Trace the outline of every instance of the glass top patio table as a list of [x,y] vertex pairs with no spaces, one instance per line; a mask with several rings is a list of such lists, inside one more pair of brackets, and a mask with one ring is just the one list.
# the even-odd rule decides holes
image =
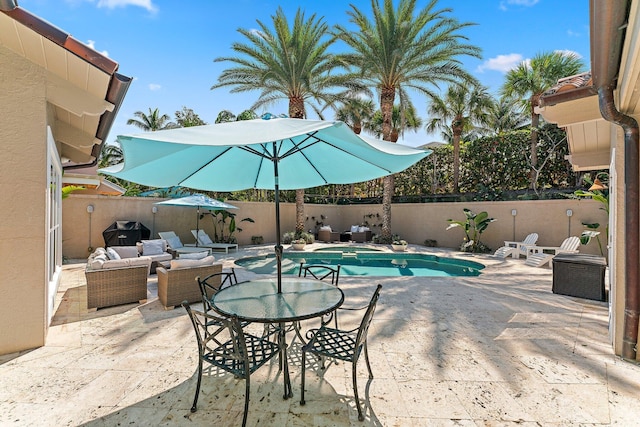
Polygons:
[[265,323],[287,323],[321,316],[338,308],[344,302],[344,295],[341,289],[333,285],[318,280],[305,278],[282,278],[282,293],[277,294],[277,278],[270,278],[242,282],[218,291],[212,298],[212,306],[221,313],[228,316],[235,315],[241,320]]

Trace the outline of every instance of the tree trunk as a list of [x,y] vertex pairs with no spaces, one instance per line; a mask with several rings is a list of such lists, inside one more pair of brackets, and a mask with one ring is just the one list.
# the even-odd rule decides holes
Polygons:
[[[392,238],[391,227],[391,205],[393,194],[394,177],[391,175],[385,177],[383,183],[382,217],[381,238],[381,242],[386,242],[391,243]],[[392,125],[392,114],[395,95],[395,88],[386,87],[382,89],[381,96],[380,107],[383,119],[382,126],[382,132],[383,140],[387,141],[391,141]]]
[[296,192],[296,225],[295,230],[296,234],[305,231],[305,216],[304,197],[305,193],[303,189],[297,189]]
[[460,161],[460,141],[463,129],[462,126],[462,119],[457,117],[452,124],[453,140],[453,145],[454,149],[453,156],[453,192],[458,194],[459,190],[459,183]]
[[[304,189],[299,189],[295,191],[296,209],[296,218],[295,233],[298,234],[305,231],[305,222]],[[302,119],[305,117],[304,100],[300,97],[289,97],[289,117],[293,118]]]
[[530,183],[532,189],[536,189],[535,188],[537,177],[536,169],[538,161],[537,156],[538,129],[539,125],[539,115],[534,112],[536,107],[539,103],[539,94],[531,97],[531,104],[532,108],[531,113],[531,160]]

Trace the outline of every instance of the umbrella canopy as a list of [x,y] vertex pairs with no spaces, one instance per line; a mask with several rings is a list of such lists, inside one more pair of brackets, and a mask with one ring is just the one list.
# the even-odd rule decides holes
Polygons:
[[[220,210],[237,209],[237,207],[217,200],[202,194],[195,194],[189,196],[173,199],[163,201],[154,203],[156,205],[166,205],[188,207],[194,207],[197,209],[196,224],[196,229],[199,233],[199,228],[200,208],[203,208],[213,210]],[[196,239],[196,246],[198,246],[198,239]]]
[[329,184],[346,184],[365,181],[402,171],[426,156],[429,152],[356,135],[346,124],[338,121],[322,121],[282,118],[269,120],[262,119],[174,129],[118,137],[124,156],[124,163],[100,170],[100,172],[145,185],[163,187],[175,185],[213,191],[233,191],[251,188],[276,190],[276,253],[278,261],[278,285],[281,281],[280,260],[281,256],[278,190],[307,188]]

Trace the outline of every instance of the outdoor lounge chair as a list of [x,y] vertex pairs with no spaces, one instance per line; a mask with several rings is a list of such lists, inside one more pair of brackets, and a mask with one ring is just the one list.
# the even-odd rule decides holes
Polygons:
[[550,267],[553,258],[560,253],[579,253],[577,249],[580,244],[580,238],[573,236],[565,239],[559,247],[532,246],[528,247],[527,259],[525,262],[526,265],[536,267],[541,267],[548,263]]
[[321,241],[329,243],[332,242],[339,242],[340,240],[340,232],[331,231],[333,230],[328,226],[324,226],[319,229],[318,234],[318,241]]
[[529,246],[534,246],[538,238],[538,233],[530,233],[522,242],[510,241],[504,241],[504,246],[499,248],[495,251],[494,256],[501,258],[505,258],[512,255],[512,258],[517,258],[521,255],[527,256],[527,251]]
[[167,245],[169,249],[175,256],[181,253],[196,253],[205,251],[210,252],[209,248],[199,248],[194,245],[196,244],[190,244],[184,245],[180,239],[175,232],[171,231],[164,232],[158,232],[158,235],[167,242]]
[[200,229],[201,230],[191,230],[192,234],[197,241],[197,246],[201,248],[208,248],[212,250],[224,250],[227,254],[229,251],[229,249],[233,249],[238,250],[238,245],[235,243],[214,243],[205,231]]
[[308,331],[306,336],[310,336],[309,342],[302,347],[301,397],[300,404],[305,405],[305,380],[306,354],[310,353],[320,357],[321,361],[321,368],[324,369],[324,358],[327,357],[352,363],[352,379],[356,406],[358,411],[358,417],[359,421],[364,421],[357,385],[357,362],[363,351],[369,374],[371,380],[373,376],[368,356],[367,341],[368,330],[372,320],[382,285],[378,284],[368,306],[361,308],[366,310],[359,327],[352,330],[345,330],[329,328],[325,323],[318,329]]

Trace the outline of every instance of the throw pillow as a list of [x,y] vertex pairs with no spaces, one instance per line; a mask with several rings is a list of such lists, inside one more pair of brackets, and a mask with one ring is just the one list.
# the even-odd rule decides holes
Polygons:
[[128,258],[134,258],[138,257],[139,253],[139,252],[136,246],[115,246],[111,248],[118,253],[121,259]]
[[183,247],[183,245],[179,237],[177,236],[172,236],[166,239],[167,243],[170,248],[175,250]]
[[331,231],[331,226],[327,225],[325,226],[321,226],[320,229],[321,230]]
[[110,247],[106,249],[106,251],[107,257],[111,260],[117,260],[121,259],[120,255],[112,248]]
[[172,270],[181,268],[196,267],[212,265],[214,261],[214,256],[208,256],[200,260],[190,259],[185,259],[181,260],[179,259],[171,260],[170,267]]
[[358,231],[357,229],[358,232],[363,232],[365,231],[365,227],[358,227]]
[[209,252],[207,251],[200,251],[202,252],[184,253],[180,253],[179,255],[179,259],[192,259],[199,260],[204,258],[208,256]]
[[152,240],[142,241],[143,249],[143,256],[159,255],[164,252],[164,240],[159,239]]
[[359,226],[357,225],[352,225],[350,229],[350,232],[355,233],[353,232],[358,232],[358,230]]

